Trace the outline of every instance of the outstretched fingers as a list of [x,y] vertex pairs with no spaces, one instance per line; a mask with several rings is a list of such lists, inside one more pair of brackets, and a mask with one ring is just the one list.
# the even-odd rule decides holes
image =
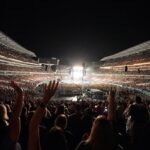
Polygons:
[[48,103],[49,99],[54,96],[55,93],[58,87],[59,82],[55,82],[55,80],[51,81],[50,81],[48,85],[46,87],[44,97],[44,101],[43,99],[44,103]]
[[55,85],[55,80],[53,80],[52,85],[50,89],[53,93]]
[[18,94],[22,94],[23,91],[22,90],[18,85],[16,82],[12,81],[11,82],[10,84],[11,86]]
[[55,79],[52,84],[52,86],[50,90],[52,95],[54,95],[58,87],[59,82],[55,82]]
[[56,91],[58,87],[59,82],[57,80],[57,83],[54,79],[52,82],[50,80],[48,87],[49,92],[53,94],[55,94]]
[[54,88],[54,91],[56,91],[58,87],[59,83],[59,81],[57,81]]
[[48,87],[47,85],[48,90],[51,89],[52,83],[52,81],[49,81]]

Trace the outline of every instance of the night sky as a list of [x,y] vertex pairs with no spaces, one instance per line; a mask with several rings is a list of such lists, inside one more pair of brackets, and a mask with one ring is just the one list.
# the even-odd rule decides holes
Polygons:
[[109,1],[104,3],[97,3],[93,1],[89,2],[85,1],[72,0],[68,1],[58,1],[53,2],[49,1],[49,3],[37,1],[26,1],[24,2],[20,0],[20,2],[10,1],[6,1],[1,3],[0,12],[1,16],[0,19],[0,30],[5,33],[20,44],[26,48],[36,53],[38,57],[47,57],[45,58],[55,57],[60,58],[62,62],[67,62],[71,63],[87,61],[97,61],[104,57],[125,49],[145,41],[150,40],[150,16],[149,5],[143,1],[134,3],[125,3],[122,1],[119,3],[110,3]]

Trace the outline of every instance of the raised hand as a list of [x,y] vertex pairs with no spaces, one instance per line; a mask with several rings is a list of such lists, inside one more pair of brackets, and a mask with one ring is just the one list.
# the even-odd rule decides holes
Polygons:
[[10,121],[10,126],[9,135],[11,140],[17,142],[19,138],[20,135],[21,125],[20,117],[22,112],[22,109],[24,105],[24,101],[23,92],[21,88],[21,87],[18,86],[17,83],[16,83],[13,81],[11,81],[10,86],[14,89],[18,96],[16,100],[15,99],[15,104],[13,110],[12,117]]
[[18,86],[16,82],[13,81],[12,80],[10,84],[13,89],[17,92],[18,96],[23,96],[23,90]]
[[44,104],[47,104],[50,98],[53,97],[57,89],[59,82],[57,81],[56,83],[55,80],[51,81],[50,81],[48,85],[45,86],[44,96],[43,101]]
[[115,105],[115,98],[116,90],[114,90],[111,88],[109,92],[108,101],[109,101],[108,110],[108,114],[107,119],[112,121],[113,120],[117,119],[116,118]]
[[17,117],[21,115],[22,109],[24,104],[24,100],[23,91],[21,88],[16,82],[12,81],[11,82],[10,84],[13,89],[14,89],[17,94],[17,99],[16,99],[14,108],[15,118],[17,115]]
[[115,90],[111,88],[109,92],[109,96],[112,98],[114,98],[116,93],[116,90]]
[[[43,98],[42,105],[43,105],[41,110],[41,104],[37,109],[32,118],[30,122],[29,129],[28,147],[28,150],[41,150],[39,135],[39,125],[42,120],[43,116],[45,115],[45,111],[46,111],[45,107],[52,96],[54,96],[55,93],[57,89],[59,82],[57,81],[58,82],[52,81],[50,81],[48,85],[45,85],[44,97]],[[44,105],[44,110],[43,108]]]

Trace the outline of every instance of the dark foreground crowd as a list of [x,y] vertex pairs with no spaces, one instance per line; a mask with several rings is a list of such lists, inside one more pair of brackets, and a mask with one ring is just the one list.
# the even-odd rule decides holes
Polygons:
[[115,90],[110,89],[108,97],[106,101],[81,101],[77,102],[67,101],[52,101],[50,100],[55,93],[57,89],[59,83],[54,81],[50,81],[48,85],[45,86],[45,91],[43,97],[41,101],[37,100],[28,100],[24,100],[26,95],[24,93],[21,87],[16,84],[15,82],[11,82],[10,85],[14,90],[14,94],[16,98],[12,100],[0,102],[0,150],[129,150],[150,150],[150,145],[149,141],[150,137],[150,106],[149,102],[143,102],[142,98],[136,95],[134,101],[127,101],[123,102],[115,100]]

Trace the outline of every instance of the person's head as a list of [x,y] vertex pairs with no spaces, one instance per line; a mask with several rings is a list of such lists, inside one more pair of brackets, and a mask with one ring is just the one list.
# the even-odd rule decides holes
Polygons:
[[57,117],[55,120],[54,125],[59,127],[63,129],[65,129],[67,126],[67,117],[63,114],[62,114],[58,116]]
[[75,107],[75,111],[78,113],[82,112],[81,111],[81,105],[80,104],[76,104]]
[[94,121],[92,127],[90,135],[88,139],[87,138],[87,142],[91,143],[92,145],[93,150],[101,149],[104,150],[102,149],[109,150],[111,148],[111,144],[112,132],[111,126],[109,122],[106,118],[107,117],[102,116],[98,116]]
[[65,105],[61,105],[57,107],[56,112],[57,115],[62,114],[64,114],[65,107],[63,106]]
[[142,102],[142,100],[140,96],[136,96],[136,100],[135,98],[137,104],[141,104]]
[[4,104],[0,104],[0,118],[3,120],[8,120],[9,118],[7,113],[7,109],[5,105]]

